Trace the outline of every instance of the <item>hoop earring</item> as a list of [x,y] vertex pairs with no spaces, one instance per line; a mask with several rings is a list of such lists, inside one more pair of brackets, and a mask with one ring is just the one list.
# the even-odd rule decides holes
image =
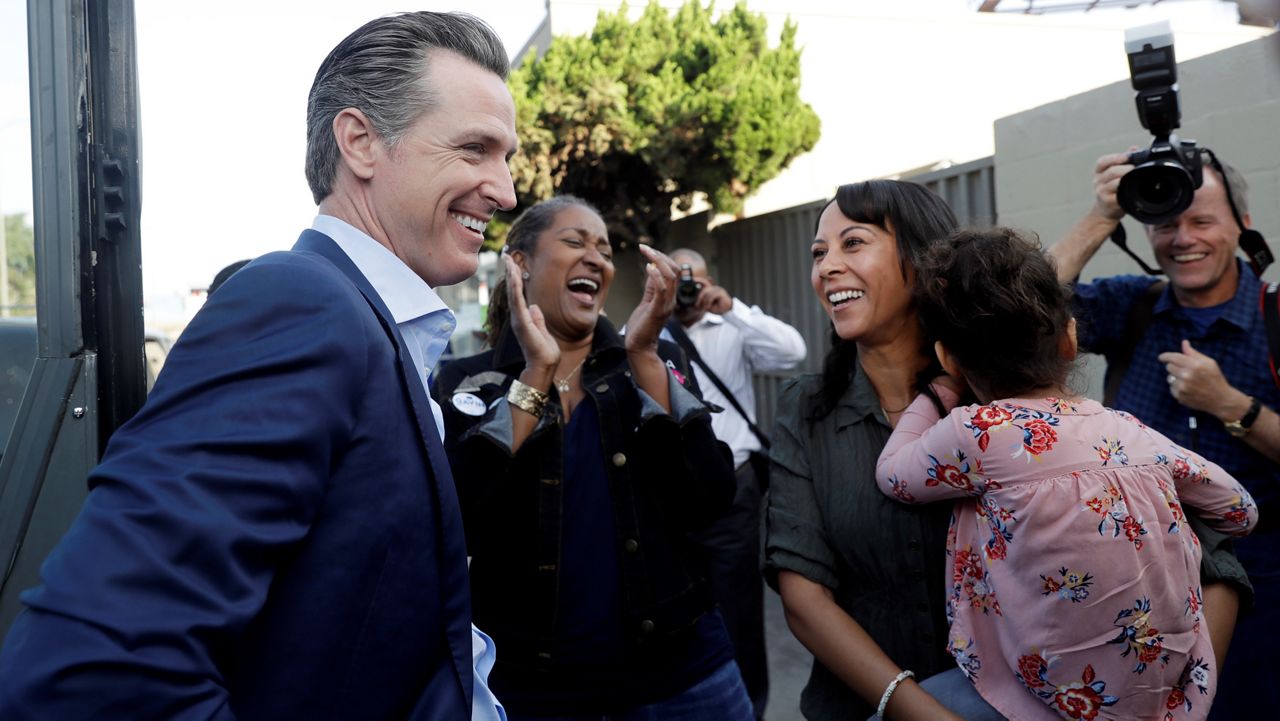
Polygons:
[[521,276],[523,280],[528,280],[530,277],[530,273],[527,271],[523,271],[525,272],[522,272]]

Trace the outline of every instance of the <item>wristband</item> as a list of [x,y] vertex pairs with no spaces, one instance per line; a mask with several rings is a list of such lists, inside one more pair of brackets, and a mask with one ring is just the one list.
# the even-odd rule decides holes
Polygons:
[[905,679],[914,677],[914,673],[909,670],[903,670],[888,684],[880,700],[875,717],[878,720],[883,719],[884,712],[891,697],[900,683]]
[[544,407],[549,399],[548,394],[524,383],[516,379],[512,383],[505,397],[510,404],[537,418],[541,418]]

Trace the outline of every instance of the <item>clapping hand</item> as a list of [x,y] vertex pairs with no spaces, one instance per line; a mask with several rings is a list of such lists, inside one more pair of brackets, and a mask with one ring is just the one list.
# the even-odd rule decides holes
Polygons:
[[642,255],[649,261],[646,266],[646,279],[642,299],[631,315],[626,325],[626,348],[628,352],[656,350],[660,333],[675,307],[679,272],[679,266],[671,258],[647,245],[641,244],[639,248]]
[[548,373],[554,372],[560,360],[560,347],[547,328],[545,319],[541,310],[537,305],[528,305],[524,297],[521,270],[512,257],[504,252],[503,257],[506,268],[507,289],[510,312],[510,323],[521,348],[527,368]]

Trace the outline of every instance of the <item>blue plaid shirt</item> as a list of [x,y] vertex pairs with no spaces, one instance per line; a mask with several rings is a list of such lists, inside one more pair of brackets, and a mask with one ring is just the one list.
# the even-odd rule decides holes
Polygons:
[[[1215,359],[1230,385],[1273,409],[1280,409],[1280,392],[1270,376],[1264,321],[1259,306],[1260,282],[1250,269],[1237,259],[1240,282],[1234,297],[1221,307],[1221,315],[1201,334],[1167,288],[1158,296],[1147,332],[1139,340],[1113,405],[1118,409],[1127,411],[1182,446],[1202,454],[1238,479],[1253,495],[1263,512],[1280,512],[1280,468],[1244,442],[1227,434],[1222,423],[1208,413],[1196,412],[1176,402],[1168,389],[1166,368],[1156,358],[1163,351],[1181,351],[1181,341],[1187,338],[1195,349]],[[1081,348],[1104,355],[1110,364],[1129,341],[1124,338],[1130,310],[1155,281],[1152,277],[1128,275],[1108,278],[1075,285],[1075,307]],[[1192,431],[1189,419],[1195,416],[1197,429]]]

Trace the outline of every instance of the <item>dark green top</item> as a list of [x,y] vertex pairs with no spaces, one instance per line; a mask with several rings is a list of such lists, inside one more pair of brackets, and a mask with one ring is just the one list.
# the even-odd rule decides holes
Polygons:
[[[891,432],[869,381],[859,366],[851,385],[831,414],[814,424],[806,420],[812,397],[822,383],[819,375],[805,375],[786,383],[782,392],[771,452],[772,469],[767,511],[765,576],[776,590],[777,570],[790,570],[831,589],[837,604],[861,625],[896,663],[915,672],[917,681],[955,666],[945,649],[948,626],[945,616],[945,546],[951,503],[906,506],[883,495],[875,482],[875,464]],[[802,714],[813,721],[862,719],[875,711],[816,659],[800,701]]]

